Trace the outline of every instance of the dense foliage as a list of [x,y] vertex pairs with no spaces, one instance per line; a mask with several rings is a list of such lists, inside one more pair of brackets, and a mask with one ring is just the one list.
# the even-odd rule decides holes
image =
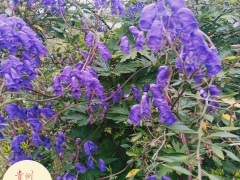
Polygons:
[[1,66],[0,89],[0,133],[1,145],[0,150],[2,178],[9,166],[23,160],[34,160],[44,165],[55,180],[69,180],[80,179],[84,180],[103,179],[154,180],[196,179],[213,180],[240,179],[239,115],[240,111],[239,91],[240,81],[240,47],[239,28],[240,24],[239,11],[239,0],[187,0],[159,0],[155,1],[135,0],[126,1],[118,0],[100,0],[82,2],[70,0],[15,0],[1,2],[0,27]]

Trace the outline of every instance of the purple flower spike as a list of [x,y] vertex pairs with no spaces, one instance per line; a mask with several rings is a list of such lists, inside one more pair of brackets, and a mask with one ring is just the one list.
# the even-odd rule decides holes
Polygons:
[[125,36],[121,38],[120,50],[124,52],[125,52],[126,55],[128,55],[130,51],[129,46],[129,41],[127,36]]
[[99,161],[100,171],[103,172],[107,170],[106,165],[105,167],[105,162],[101,159],[99,159]]
[[35,147],[36,147],[43,143],[42,141],[36,132],[32,130],[31,133],[32,135],[32,139],[35,145]]
[[5,74],[6,84],[7,88],[8,86],[8,91],[11,92],[18,92],[19,88],[15,82],[14,82],[12,78],[9,74]]
[[69,84],[71,81],[71,77],[72,67],[70,66],[66,66],[63,70],[62,75],[61,73],[60,79],[66,83],[64,84]]
[[56,148],[57,153],[64,152],[64,151],[58,140],[55,140]]
[[151,27],[153,22],[154,21],[156,16],[157,10],[156,4],[151,4],[146,6],[145,6],[142,11],[141,17],[139,23],[139,27],[142,31],[146,31],[150,30]]
[[60,78],[56,76],[53,78],[53,84],[54,82],[53,87],[54,88],[53,93],[55,93],[57,95],[63,95],[62,87],[60,82]]
[[24,66],[25,66],[27,70],[28,78],[31,80],[33,80],[37,78],[37,76],[36,78],[37,74],[31,64],[30,61],[26,60],[23,60],[24,64]]
[[150,86],[150,90],[152,94],[153,99],[163,99],[162,91],[161,90],[159,86],[155,84],[151,84]]
[[72,91],[72,95],[75,99],[79,99],[81,96],[82,90],[81,92],[80,87],[77,82],[75,77],[72,77],[72,83],[71,81]]
[[205,67],[206,66],[209,78],[211,78],[217,74],[217,73],[221,71],[221,65],[217,51],[216,47],[211,47],[210,50],[210,52],[207,57],[205,62],[204,63]]
[[23,80],[21,76],[19,75],[15,69],[11,68],[11,72],[10,70],[11,74],[11,76],[15,83],[20,87],[24,86],[23,85]]
[[111,4],[111,14],[113,15],[117,15],[118,14],[117,10],[118,6],[118,0],[110,0]]
[[4,60],[1,64],[1,73],[0,71],[1,76],[5,77],[5,73],[6,74],[10,73],[10,70],[12,67],[11,61],[7,60],[5,62]]
[[17,105],[14,103],[10,103],[12,104],[4,105],[4,110],[6,111],[10,121],[13,120],[15,120],[19,113],[19,109]]
[[135,39],[137,39],[139,35],[139,31],[140,32],[137,27],[133,26],[130,26],[129,29],[132,34],[133,34]]
[[167,78],[169,69],[168,66],[160,66],[158,70],[156,82],[156,84],[161,86],[161,89],[164,89],[166,87],[167,83]]
[[86,168],[85,167],[85,166],[80,163],[76,163],[75,166],[79,172],[83,174],[84,173]]
[[[118,103],[119,98],[117,94],[115,94],[112,98],[114,105],[117,101]],[[115,92],[116,91],[111,91],[110,93],[111,97]]]
[[134,93],[135,101],[140,101],[141,97],[140,98],[140,93],[137,87],[138,86],[132,86],[132,90]]
[[136,44],[135,45],[136,51],[138,51],[142,50],[143,52],[144,47],[143,47],[145,39],[144,38],[144,33],[141,31],[140,31],[137,39],[136,40]]
[[93,43],[94,38],[94,34],[90,32],[91,33],[88,33],[85,40],[85,44],[89,47],[91,47]]
[[142,91],[144,92],[148,92],[148,91],[150,87],[150,85],[149,84],[145,84],[143,87]]
[[37,154],[36,158],[37,156],[39,160],[42,160],[43,158],[43,156],[38,153]]
[[139,104],[135,104],[137,105],[132,106],[130,111],[129,118],[131,122],[135,125],[140,125],[141,119],[141,114],[140,109],[141,111],[141,106]]
[[191,33],[195,30],[198,29],[198,24],[194,14],[190,9],[186,8],[181,8],[177,13],[182,28],[182,32],[185,33]]
[[63,144],[65,142],[65,138],[63,134],[61,134],[63,133],[59,131],[57,132],[58,140],[59,144]]
[[141,118],[145,118],[144,117],[151,119],[150,108],[149,96],[147,92],[143,92],[143,94],[141,102]]
[[23,160],[27,160],[26,159],[24,152],[22,152],[22,153],[18,155],[13,153],[14,154],[10,154],[9,157],[9,162],[13,164],[17,163],[18,162]]
[[11,150],[15,152],[15,153],[19,153],[22,152],[22,148],[21,150],[20,146],[22,142],[22,141],[26,141],[28,138],[21,134],[13,138],[13,140],[11,146]]
[[186,6],[184,0],[176,0],[178,1],[174,0],[166,0],[169,5],[171,9],[171,13],[174,14],[176,14],[177,13],[179,9],[187,7]]
[[209,90],[211,95],[217,97],[220,95],[220,90],[218,89],[216,85],[211,85],[208,87],[208,91]]
[[147,45],[151,48],[151,52],[158,52],[158,50],[162,49],[162,25],[160,20],[155,20],[152,25],[150,31],[148,33],[148,40]]
[[92,158],[93,157],[89,156],[88,161],[88,168],[91,169],[95,169],[94,164],[92,160]]
[[19,121],[21,122],[22,120],[26,120],[28,118],[27,115],[27,109],[25,108],[20,108],[19,106],[19,115],[18,113],[19,117]]
[[113,56],[111,54],[105,45],[101,42],[96,42],[96,47],[97,45],[100,54],[103,60],[103,61],[107,61],[109,57],[110,58]]
[[42,130],[42,124],[35,118],[29,118],[29,120],[27,121],[33,128],[36,132],[38,132]]
[[99,8],[100,6],[100,0],[95,0],[94,4],[95,6],[95,8]]
[[138,11],[142,11],[144,7],[141,2],[142,1],[138,0],[137,7]]
[[167,6],[166,8],[164,0],[158,0],[157,3],[157,7],[158,9],[157,14],[158,16],[162,16],[166,15],[166,14],[168,11]]
[[88,141],[84,143],[84,148],[85,154],[90,156],[91,154],[96,152],[98,149],[96,145],[92,142],[90,141]]
[[46,137],[42,135],[41,138],[41,139],[43,143],[46,148],[51,149],[52,145],[51,146],[50,138],[46,138]]

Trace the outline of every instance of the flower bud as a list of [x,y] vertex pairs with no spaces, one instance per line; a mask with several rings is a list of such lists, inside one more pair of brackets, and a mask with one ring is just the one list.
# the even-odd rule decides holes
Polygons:
[[66,149],[68,147],[65,141],[63,144],[64,149],[65,148]]
[[18,131],[20,134],[24,134],[25,133],[25,129],[22,127],[21,126],[18,130]]
[[42,76],[43,74],[38,68],[36,69],[39,76]]
[[85,20],[82,16],[80,19],[82,25],[86,24],[85,23]]
[[9,168],[8,164],[7,166],[6,164],[5,169],[8,170]]
[[12,138],[13,137],[15,136],[15,133],[12,131],[10,131],[9,134]]
[[23,6],[21,7],[19,7],[20,12],[25,12],[25,7]]
[[79,145],[81,144],[81,139],[79,138],[76,139],[76,144]]
[[52,54],[54,58],[56,61],[57,62],[59,63],[59,60],[56,54],[55,53],[54,51]]
[[94,120],[93,115],[90,115],[89,120],[88,118],[88,122],[91,126],[92,125]]
[[64,62],[62,58],[61,60],[61,64],[63,67],[65,63]]
[[192,8],[192,4],[190,0],[187,5],[189,8]]
[[70,157],[71,162],[72,161],[75,161],[76,157],[75,153],[74,155],[73,153]]
[[31,9],[35,9],[35,5],[33,4],[31,4]]
[[58,120],[58,116],[55,116],[54,118],[54,122],[57,123],[59,119]]
[[5,127],[3,131],[5,134],[9,134],[8,130],[6,128]]
[[73,62],[73,55],[71,54],[69,54],[69,58],[68,56],[69,62]]
[[60,160],[63,160],[64,156],[64,153],[62,152],[60,152],[59,155]]
[[107,108],[105,106],[103,109],[103,114],[105,114],[106,116],[107,112]]
[[93,113],[94,112],[92,106],[89,106],[89,113]]
[[106,25],[104,25],[103,30],[103,32],[107,32],[108,28]]
[[103,114],[102,115],[101,113],[100,118],[103,122],[105,119],[105,115]]
[[89,109],[90,108],[86,108],[85,111],[86,114],[90,114]]

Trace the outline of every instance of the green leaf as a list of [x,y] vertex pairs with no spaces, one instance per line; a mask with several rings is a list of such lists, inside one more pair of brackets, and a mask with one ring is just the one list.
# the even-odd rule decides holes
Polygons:
[[63,34],[64,33],[56,32],[55,31],[55,36],[61,39],[65,40],[65,38]]
[[233,61],[237,61],[240,60],[240,57],[238,57],[233,59],[227,60],[231,62]]
[[223,132],[217,132],[219,133],[215,133],[209,136],[210,137],[219,137],[232,138],[236,138],[240,137],[231,133]]
[[172,166],[172,167],[165,164],[161,164],[163,165],[164,165],[164,166],[179,172],[187,175],[192,175],[188,170],[180,166]]
[[163,175],[164,177],[167,173],[172,172],[172,169],[171,169],[167,167],[163,167],[160,171],[158,171],[157,175],[158,174],[156,178],[159,179],[161,179]]
[[213,116],[206,114],[204,114],[203,117],[211,122],[214,120]]
[[230,151],[223,149],[224,153],[225,151],[227,155],[228,156],[232,159],[236,161],[240,162],[239,158]]
[[185,126],[181,125],[170,125],[166,127],[168,127],[168,128],[177,132],[180,131],[184,133],[196,133],[196,131],[194,131]]
[[208,174],[208,177],[212,180],[224,180],[224,179],[218,176],[214,175],[212,175]]
[[212,145],[212,149],[215,154],[219,157],[224,160],[224,157],[223,152],[221,148],[215,145]]
[[94,60],[94,62],[99,66],[95,67],[97,66],[91,66],[98,74],[100,76],[110,76],[111,74],[111,70],[108,62],[100,60]]
[[221,61],[230,53],[232,48],[230,47],[232,46],[226,46],[224,47],[218,52],[220,61]]
[[129,156],[137,156],[137,154],[135,154],[135,153],[131,151],[127,151],[126,154]]
[[88,119],[89,117],[84,115],[76,114],[74,115],[70,115],[61,117],[62,120],[65,121],[69,119],[70,120],[73,122],[76,122],[78,126],[84,126],[88,124]]
[[129,109],[128,111],[127,107],[122,107],[121,104],[115,104],[113,107],[109,108],[111,114],[112,113],[116,113],[126,115],[128,116],[129,114]]
[[240,128],[240,127],[221,127],[219,128],[214,126],[210,126],[213,128],[220,131],[232,131],[239,130]]
[[137,67],[139,67],[142,65],[138,64],[138,61],[125,61],[127,62],[118,63],[113,71],[114,74],[118,76],[122,75],[120,74],[125,74],[129,73],[134,72],[136,71]]

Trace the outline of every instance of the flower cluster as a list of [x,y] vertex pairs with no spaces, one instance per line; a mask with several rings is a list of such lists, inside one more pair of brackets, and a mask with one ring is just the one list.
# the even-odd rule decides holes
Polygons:
[[[160,119],[162,123],[165,123],[165,125],[173,125],[176,121],[176,119],[172,113],[167,102],[163,97],[162,92],[159,86],[160,85],[152,84],[150,85],[150,89],[152,96],[153,102],[153,106],[157,107],[159,109],[160,113]],[[140,125],[141,121],[144,117],[150,119],[151,119],[151,115],[150,110],[151,109],[149,97],[148,92],[149,86],[148,84],[144,86],[143,90],[143,95],[141,98],[141,103],[132,106],[129,116],[129,118],[128,122],[131,122],[136,125]],[[139,92],[136,86],[134,87],[133,87],[135,94],[135,101],[140,97]],[[160,66],[159,70],[161,68]]]
[[140,0],[139,0],[136,6],[135,4],[134,7],[130,6],[128,6],[129,14],[129,18],[132,19],[137,12],[140,11],[141,12],[144,6],[142,4]]
[[[7,18],[7,14],[2,14],[0,17],[0,23],[2,27],[1,30],[1,48],[9,50],[12,55],[9,55],[9,60],[6,60],[1,63],[1,73],[0,71],[1,76],[5,77],[6,81],[6,85],[9,92],[18,92],[20,88],[29,87],[27,88],[32,88],[31,81],[32,80],[36,79],[37,74],[34,70],[39,66],[41,66],[41,61],[38,55],[45,56],[47,50],[34,32],[22,19],[17,17],[13,17]],[[16,51],[22,46],[25,50],[22,51],[22,61],[15,56],[17,52]],[[35,58],[32,57],[33,54]]]
[[[45,123],[46,118],[50,118],[54,116],[55,112],[51,109],[51,103],[47,103],[45,107],[46,108],[39,108],[36,103],[35,105],[34,103],[33,107],[28,109],[19,107],[14,103],[11,103],[7,105],[4,105],[4,110],[7,112],[8,118],[11,121],[16,120],[17,117],[20,124],[19,130],[20,129],[21,129],[20,134],[16,136],[14,131],[13,131],[8,134],[14,136],[11,146],[12,153],[10,154],[9,158],[9,162],[14,164],[15,163],[19,161],[29,159],[33,159],[29,156],[26,157],[23,151],[23,150],[27,148],[27,144],[25,144],[25,148],[23,143],[30,139],[29,138],[26,134],[31,134],[32,140],[35,146],[36,147],[42,144],[47,148],[51,148],[52,146],[49,138],[47,138],[43,135],[41,134],[42,128],[43,127],[42,123]],[[1,118],[1,123],[5,122],[4,118]],[[6,128],[5,126],[1,126],[1,128]],[[39,160],[41,156],[42,155],[38,155]],[[28,126],[27,123],[31,125],[31,127]]]
[[[215,111],[213,107],[219,107],[219,104],[213,100],[217,98],[218,98],[219,94],[220,96],[220,91],[217,87],[216,85],[210,85],[208,88],[211,97],[208,98],[208,105],[212,105],[208,107],[208,112],[209,110],[212,114]],[[206,98],[208,97],[208,93],[205,89],[201,88],[199,88],[199,93],[201,97]],[[205,100],[200,101],[204,104],[205,104]]]

